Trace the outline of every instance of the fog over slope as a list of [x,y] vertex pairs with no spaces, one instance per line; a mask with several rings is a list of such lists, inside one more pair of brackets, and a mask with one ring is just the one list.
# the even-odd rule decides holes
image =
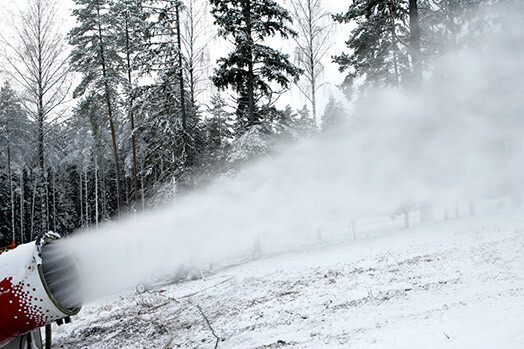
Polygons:
[[181,263],[203,264],[250,251],[257,236],[261,236],[263,244],[275,250],[284,246],[299,246],[316,234],[323,223],[335,221],[345,222],[375,215],[387,215],[405,205],[428,202],[434,205],[450,205],[457,201],[477,201],[491,196],[512,195],[517,199],[524,189],[524,45],[522,5],[515,3],[510,10],[502,9],[488,13],[494,23],[499,21],[489,33],[489,39],[473,48],[441,57],[436,62],[436,73],[423,85],[408,91],[388,90],[369,92],[347,117],[345,125],[325,132],[312,140],[286,147],[283,151],[252,164],[231,181],[221,181],[204,190],[186,196],[162,210],[143,214],[104,226],[99,231],[82,233],[61,242],[81,258],[81,273],[85,282],[87,296],[96,296],[104,292],[113,292],[143,280],[146,276],[171,270]]

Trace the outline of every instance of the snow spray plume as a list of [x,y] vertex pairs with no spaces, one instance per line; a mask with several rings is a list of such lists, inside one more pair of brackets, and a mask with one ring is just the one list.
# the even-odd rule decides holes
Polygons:
[[452,53],[435,61],[435,72],[425,85],[415,91],[385,90],[372,92],[359,105],[350,117],[349,126],[326,132],[315,139],[291,146],[277,154],[251,165],[229,183],[220,182],[205,190],[188,195],[169,207],[105,226],[98,231],[81,234],[62,242],[84,261],[81,271],[89,295],[93,296],[131,286],[147,277],[172,271],[181,263],[204,264],[251,251],[255,240],[260,239],[263,252],[292,248],[297,249],[315,241],[320,234],[324,240],[341,232],[331,227],[339,223],[345,226],[354,219],[376,215],[388,215],[402,207],[426,201],[437,207],[460,200],[475,200],[504,192],[519,196],[523,189],[523,155],[524,65],[522,5],[514,8],[510,11],[489,9],[490,23],[505,19],[491,28],[490,37],[474,48]]

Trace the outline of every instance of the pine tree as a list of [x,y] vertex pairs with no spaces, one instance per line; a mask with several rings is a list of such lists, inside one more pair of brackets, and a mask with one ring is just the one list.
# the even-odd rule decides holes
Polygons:
[[288,103],[284,110],[272,109],[268,116],[270,119],[270,126],[272,129],[272,133],[276,135],[280,140],[288,140],[295,139],[299,138],[296,128],[295,122],[297,118],[297,115]]
[[274,102],[273,96],[277,91],[270,84],[275,83],[282,88],[287,89],[293,80],[299,77],[301,70],[290,62],[289,56],[264,44],[264,40],[277,35],[286,39],[297,34],[287,25],[292,22],[289,12],[272,0],[211,0],[212,7],[212,13],[215,18],[215,23],[220,27],[219,34],[233,43],[234,47],[227,57],[218,59],[219,66],[212,79],[216,86],[221,89],[232,87],[237,94],[237,116],[241,128],[248,128],[259,123],[264,119],[263,110]]
[[208,115],[204,123],[205,144],[205,148],[203,152],[203,172],[208,175],[214,172],[222,172],[223,167],[227,153],[230,148],[230,144],[234,136],[232,128],[234,122],[233,115],[226,110],[226,103],[220,94],[216,94],[211,97],[210,105],[207,111]]
[[338,126],[342,125],[345,117],[346,112],[345,109],[341,103],[335,99],[333,95],[331,95],[327,104],[325,108],[324,113],[322,117],[322,131],[329,131],[334,129]]
[[143,120],[139,127],[140,137],[145,140],[143,174],[148,196],[153,196],[157,190],[166,183],[179,179],[184,173],[185,156],[183,144],[183,131],[179,96],[178,69],[174,67],[160,72],[154,85],[148,86],[137,102],[139,109],[139,117]]
[[334,15],[334,20],[341,23],[355,22],[357,26],[352,30],[350,38],[346,43],[351,53],[343,53],[334,57],[334,61],[339,65],[341,71],[348,71],[342,87],[348,97],[352,95],[354,81],[358,78],[364,78],[366,83],[362,87],[375,86],[399,86],[404,83],[415,79],[419,79],[422,71],[418,6],[418,0],[390,0],[386,1],[364,0],[354,0],[347,12]]
[[106,0],[74,0],[79,7],[73,11],[79,25],[70,31],[70,43],[74,48],[72,54],[72,66],[74,70],[82,75],[82,80],[74,92],[74,97],[80,97],[86,93],[102,95],[105,101],[107,115],[111,132],[116,182],[116,194],[118,211],[120,212],[122,202],[121,189],[121,182],[116,120],[117,116],[118,87],[123,80],[121,67],[125,66],[119,53],[118,46],[119,37],[114,30],[116,26],[115,19],[109,11],[110,2]]
[[[152,20],[151,39],[148,44],[144,59],[149,62],[145,70],[154,80],[153,84],[144,87],[141,99],[140,109],[145,122],[149,126],[140,128],[143,139],[147,139],[146,152],[144,156],[148,182],[157,187],[163,182],[176,180],[178,188],[187,188],[192,186],[192,175],[198,164],[202,142],[199,111],[192,106],[191,95],[187,90],[188,86],[184,71],[186,59],[183,55],[182,45],[181,16],[182,7],[181,2],[162,0],[157,2],[157,6],[153,8],[154,16]],[[158,143],[169,144],[170,148],[161,150],[159,154],[155,154],[147,149],[157,149]],[[161,175],[151,175],[160,173],[156,169],[160,166],[166,169]],[[159,163],[152,163],[152,158],[162,158]],[[158,138],[150,138],[149,134],[155,134]],[[164,151],[166,156],[161,156]]]
[[305,119],[310,118],[310,112],[307,106],[307,104],[304,104],[302,108],[297,111],[297,112],[301,119]]
[[140,74],[146,64],[142,59],[146,44],[151,35],[150,30],[150,25],[148,21],[152,14],[146,7],[143,0],[124,0],[112,3],[110,10],[111,14],[116,20],[115,27],[118,46],[121,53],[125,58],[123,61],[124,65],[120,70],[124,71],[127,78],[124,82],[124,89],[126,96],[126,107],[130,125],[132,172],[133,181],[135,208],[138,204],[139,185],[138,181],[137,154],[135,128],[135,107],[134,103],[138,89],[137,86],[137,78],[135,75]]
[[491,0],[435,0],[431,2],[433,8],[428,8],[428,6],[423,6],[421,10],[420,19],[428,38],[424,44],[431,49],[430,55],[436,55],[452,51],[459,50],[467,46],[481,41],[485,34],[485,30],[490,30],[485,26],[490,22],[475,16],[481,5],[489,4]]
[[[84,174],[88,172],[92,172],[92,187],[90,191],[94,194],[92,200],[93,213],[91,216],[95,224],[101,221],[110,219],[110,215],[117,210],[117,201],[113,194],[116,190],[114,181],[106,181],[107,178],[114,177],[114,167],[109,160],[103,155],[111,152],[111,136],[109,131],[106,126],[107,122],[104,112],[105,108],[105,104],[104,95],[87,95],[81,100],[74,112],[75,116],[67,131],[70,138],[70,144],[67,148],[69,154],[76,154],[67,162],[74,168],[78,175]],[[78,139],[80,134],[85,134],[89,136]],[[83,216],[84,210],[80,210],[79,216]]]
[[309,109],[308,109],[306,103],[301,109],[297,110],[297,121],[296,119],[297,128],[302,135],[306,136],[314,134],[317,130],[317,124],[315,119],[311,118]]
[[210,116],[207,123],[209,131],[209,141],[208,143],[212,145],[212,148],[217,148],[223,146],[227,141],[232,139],[233,135],[231,128],[231,124],[232,122],[230,113],[226,111],[227,104],[220,94],[216,94],[212,96],[208,110]]

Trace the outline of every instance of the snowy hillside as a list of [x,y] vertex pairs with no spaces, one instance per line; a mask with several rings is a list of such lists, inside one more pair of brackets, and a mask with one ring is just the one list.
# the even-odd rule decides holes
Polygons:
[[338,348],[524,348],[524,215],[522,210],[505,209],[475,217],[428,224],[406,231],[394,229],[377,237],[351,239],[342,244],[263,258],[222,271],[200,280],[155,288],[141,295],[131,292],[86,305],[70,325],[55,327],[55,348],[214,348],[219,337],[218,348]]

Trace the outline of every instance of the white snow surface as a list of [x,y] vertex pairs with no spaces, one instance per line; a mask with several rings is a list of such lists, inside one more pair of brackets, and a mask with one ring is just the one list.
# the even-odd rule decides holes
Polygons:
[[212,331],[219,337],[218,348],[446,348],[516,348],[524,348],[524,211],[520,209],[504,209],[474,217],[426,224],[407,230],[392,229],[379,236],[353,238],[333,246],[326,246],[264,257],[212,274],[204,279],[165,286],[158,286],[143,294],[130,291],[85,305],[72,324],[54,327],[54,348],[162,348],[172,336],[169,348],[214,348],[217,340]]

